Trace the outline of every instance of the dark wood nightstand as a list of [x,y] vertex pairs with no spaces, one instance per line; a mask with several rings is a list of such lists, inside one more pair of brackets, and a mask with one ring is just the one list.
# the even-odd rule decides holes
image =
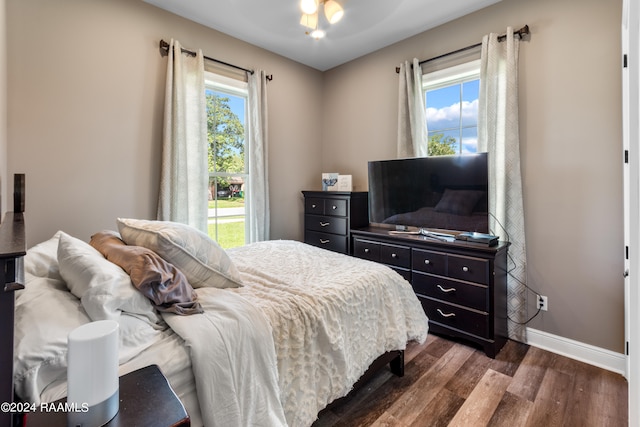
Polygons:
[[304,242],[322,248],[350,255],[352,251],[351,244],[351,229],[368,225],[368,192],[314,191],[302,191],[305,199]]
[[[129,427],[133,426],[164,427],[175,426],[186,427],[190,426],[190,419],[184,407],[160,370],[157,365],[151,365],[120,377],[119,396],[120,400],[119,413],[105,426],[112,427]],[[67,414],[63,412],[35,412],[27,414],[26,421],[26,427],[67,427]],[[56,402],[63,402],[67,399],[61,399]]]

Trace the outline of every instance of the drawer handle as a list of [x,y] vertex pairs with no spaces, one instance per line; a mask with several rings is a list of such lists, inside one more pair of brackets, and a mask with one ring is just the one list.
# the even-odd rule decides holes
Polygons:
[[393,258],[397,258],[397,254],[396,253],[392,253],[391,257]]
[[331,224],[328,222],[320,222],[319,225],[323,227],[329,226]]
[[320,239],[320,243],[323,244],[331,243],[330,242],[330,240]]
[[462,269],[463,272],[468,272],[469,270],[469,268],[465,266],[463,266]]
[[430,264],[430,260],[426,259],[425,258],[424,262],[427,266],[428,265]]
[[365,248],[364,251],[364,253],[369,253],[370,252],[369,248]]
[[457,291],[456,290],[456,288],[446,288],[448,289],[443,288],[439,283],[437,286],[438,290],[439,289],[443,292],[448,293]]
[[311,206],[314,210],[317,206],[316,204],[312,204]]
[[337,208],[337,206],[336,205],[332,205],[332,210],[336,210]]
[[439,309],[437,309],[437,312],[443,317],[447,318],[451,317],[455,317],[455,313],[444,313]]

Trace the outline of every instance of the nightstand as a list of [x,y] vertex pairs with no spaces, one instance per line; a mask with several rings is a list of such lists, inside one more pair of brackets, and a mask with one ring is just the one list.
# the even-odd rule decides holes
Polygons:
[[[157,365],[151,365],[120,377],[119,396],[120,400],[119,413],[105,426],[112,427],[127,427],[131,426],[166,427],[173,426],[186,427],[190,426],[190,419],[184,407]],[[26,421],[26,427],[67,427],[67,414],[63,412],[35,412],[27,414]],[[55,402],[64,402],[66,398]]]
[[346,254],[351,254],[351,229],[368,225],[368,192],[314,191],[302,191],[305,200],[304,223],[304,242],[322,248]]

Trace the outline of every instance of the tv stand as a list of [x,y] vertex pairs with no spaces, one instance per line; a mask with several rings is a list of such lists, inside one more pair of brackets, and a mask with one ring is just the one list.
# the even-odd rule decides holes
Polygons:
[[429,319],[429,332],[463,339],[482,347],[487,356],[494,358],[507,341],[507,257],[508,243],[502,241],[493,246],[475,242],[456,240],[453,234],[449,237],[444,233],[426,231],[406,232],[371,226],[352,230],[354,256],[388,265],[410,282]]

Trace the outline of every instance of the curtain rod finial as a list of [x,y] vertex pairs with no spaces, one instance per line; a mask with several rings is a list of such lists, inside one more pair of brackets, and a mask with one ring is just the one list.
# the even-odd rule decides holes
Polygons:
[[161,39],[159,43],[159,48],[161,52],[161,55],[164,56],[168,55],[169,47],[170,47],[168,43],[165,41]]

